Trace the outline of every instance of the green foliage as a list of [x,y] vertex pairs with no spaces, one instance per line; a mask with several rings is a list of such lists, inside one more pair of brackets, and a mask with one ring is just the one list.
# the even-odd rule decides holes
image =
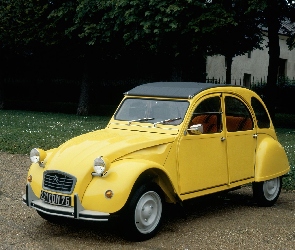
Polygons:
[[139,42],[141,47],[155,51],[164,43],[163,47],[169,47],[167,43],[172,47],[179,48],[179,40],[183,40],[187,37],[180,37],[190,32],[193,27],[195,33],[187,42],[191,44],[190,49],[193,43],[199,35],[196,26],[192,27],[195,19],[200,15],[204,5],[201,1],[193,1],[183,0],[177,1],[169,0],[165,1],[157,0],[152,0],[142,1],[136,0],[132,1],[122,0],[98,1],[94,0],[81,0],[79,1],[67,1],[60,7],[56,9],[50,14],[49,18],[53,20],[58,24],[60,21],[70,17],[73,21],[72,25],[66,27],[66,34],[71,37],[78,37],[82,39],[89,45],[96,45],[116,41],[117,46],[121,44],[123,46]]
[[104,128],[109,120],[109,117],[97,116],[92,116],[84,117],[72,115],[49,113],[44,113],[21,111],[4,111],[0,110],[0,150],[4,152],[24,154],[28,154],[32,148],[39,147],[47,150],[58,146],[71,138],[79,135],[85,133],[99,129]]
[[21,47],[23,50],[25,46],[31,46],[35,45],[40,42],[47,42],[49,38],[44,36],[44,31],[47,30],[48,34],[50,34],[49,25],[47,18],[48,15],[51,11],[51,6],[47,0],[18,0],[16,1],[2,0],[0,6],[0,42],[4,46],[9,47],[15,49]]
[[295,114],[279,113],[277,115],[276,113],[276,118],[274,122],[275,127],[280,129],[282,128],[295,129]]
[[[258,24],[262,22],[263,18],[259,18],[269,5],[266,0],[230,0],[210,1],[200,0],[196,1],[186,0],[144,0],[99,0],[68,0],[64,1],[30,0],[20,0],[14,1],[2,0],[0,6],[0,42],[7,44],[24,45],[40,43],[50,45],[62,42],[69,38],[82,45],[99,45],[104,44],[106,47],[115,42],[117,47],[139,43],[142,48],[149,49],[153,51],[165,50],[176,55],[186,52],[191,52],[198,48],[206,49],[210,54],[225,54],[240,55],[254,48],[258,48],[261,40]],[[272,0],[277,2],[281,9],[283,16],[289,15],[290,10],[294,10],[294,4],[288,4],[290,0]]]
[[[144,1],[136,0],[131,1],[125,0],[111,0],[107,1],[87,0],[79,0],[77,1],[66,1],[61,5],[54,9],[49,16],[49,20],[53,22],[57,30],[64,28],[65,34],[72,39],[79,38],[89,45],[96,45],[109,43],[116,41],[117,46],[121,44],[122,47],[136,44],[142,48],[148,49],[154,52],[166,53],[176,55],[183,54],[187,55],[193,52],[197,49],[210,49],[212,53],[225,53],[219,49],[220,47],[233,49],[233,41],[237,41],[233,55],[237,55],[249,51],[253,46],[257,47],[260,40],[260,33],[257,32],[258,25],[253,20],[254,13],[248,9],[248,5],[242,4],[246,1],[235,1],[235,7],[229,7],[228,1],[221,1],[210,3],[201,0],[197,1],[183,0],[176,1],[172,0],[148,0]],[[235,39],[231,39],[234,35]],[[225,40],[223,44],[220,42]],[[228,45],[230,41],[231,46]]]
[[259,13],[251,8],[249,1],[239,0],[233,0],[231,1],[225,0],[223,1],[212,1],[206,12],[202,18],[202,26],[205,26],[204,35],[210,41],[208,45],[208,54],[213,55],[219,54],[230,58],[241,55],[258,48],[261,48],[262,38],[262,34],[259,26],[260,22],[258,17]]
[[[249,2],[251,11],[256,11],[259,15],[259,20],[262,26],[267,27],[266,23],[267,19],[274,16],[281,22],[288,20],[294,23],[295,21],[295,4],[294,0],[250,0]],[[289,37],[287,40],[287,46],[288,44],[290,50],[294,48],[295,46],[295,34],[292,30],[288,29],[284,30]],[[269,26],[268,29],[270,28]]]

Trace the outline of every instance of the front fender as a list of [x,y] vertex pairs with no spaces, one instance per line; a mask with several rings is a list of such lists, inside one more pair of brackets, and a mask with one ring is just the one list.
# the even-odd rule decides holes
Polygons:
[[[111,168],[106,175],[102,177],[94,176],[92,180],[86,190],[82,200],[82,205],[85,209],[103,212],[112,213],[119,211],[125,204],[129,196],[134,184],[140,175],[145,171],[149,169],[158,169],[162,171],[162,172],[166,172],[162,166],[154,162],[146,160],[136,160],[132,159],[127,160],[125,159],[113,163]],[[111,199],[105,197],[105,192],[108,190],[112,190],[114,195]]]
[[255,182],[259,182],[268,180],[284,175],[290,171],[290,166],[284,149],[280,143],[276,140],[271,137],[265,137],[259,142],[257,146],[256,157],[255,178]]

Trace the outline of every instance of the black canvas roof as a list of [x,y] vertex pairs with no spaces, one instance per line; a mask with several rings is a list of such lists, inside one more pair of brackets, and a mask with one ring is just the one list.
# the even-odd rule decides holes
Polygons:
[[156,82],[152,83],[143,84],[138,86],[125,93],[125,95],[144,96],[161,97],[184,98],[190,99],[191,98],[203,90],[215,87],[226,86],[221,84],[206,83],[190,82]]

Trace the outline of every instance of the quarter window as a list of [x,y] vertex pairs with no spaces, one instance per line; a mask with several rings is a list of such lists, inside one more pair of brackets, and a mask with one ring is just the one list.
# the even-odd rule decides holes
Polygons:
[[226,127],[228,132],[242,131],[251,130],[253,129],[253,123],[251,115],[246,105],[240,100],[236,98],[228,96],[226,96],[225,99],[225,107],[226,123]]
[[256,118],[258,127],[261,128],[269,128],[270,126],[270,120],[268,115],[264,107],[260,101],[257,98],[253,97],[251,99],[251,104],[253,108]]

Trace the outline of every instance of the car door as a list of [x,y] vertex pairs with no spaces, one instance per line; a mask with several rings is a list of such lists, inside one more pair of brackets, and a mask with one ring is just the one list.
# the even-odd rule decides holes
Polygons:
[[257,137],[252,116],[246,103],[241,99],[236,96],[231,95],[227,94],[228,95],[224,95],[225,115],[225,122],[226,140],[228,161],[229,179],[230,183],[233,183],[246,180],[254,177],[255,154],[256,146],[256,137]]
[[194,110],[191,114],[191,117],[188,129],[193,125],[202,124],[203,128],[203,133],[199,134],[192,134],[189,129],[179,140],[178,148],[179,186],[181,195],[188,194],[228,184],[227,158],[226,153],[225,133],[222,122],[221,101],[222,101],[221,94],[215,94],[206,96],[197,102],[197,104]]

